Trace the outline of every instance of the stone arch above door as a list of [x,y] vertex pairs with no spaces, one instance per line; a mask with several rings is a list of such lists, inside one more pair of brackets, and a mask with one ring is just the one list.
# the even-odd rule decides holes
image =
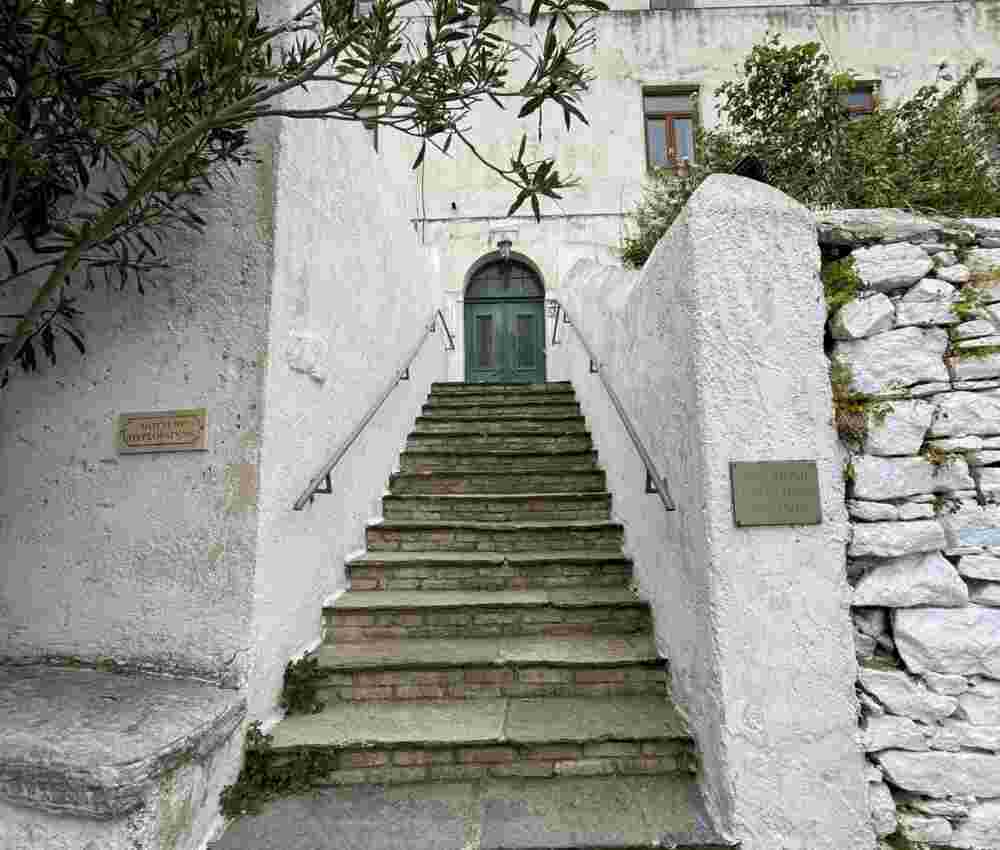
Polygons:
[[466,277],[464,291],[465,380],[474,383],[526,383],[545,382],[544,284],[538,268],[529,258],[513,253],[506,261],[497,250],[475,262]]

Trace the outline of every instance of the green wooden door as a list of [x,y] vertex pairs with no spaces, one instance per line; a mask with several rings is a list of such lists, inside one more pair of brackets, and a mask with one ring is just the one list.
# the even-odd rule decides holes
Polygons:
[[466,290],[465,321],[466,381],[471,382],[510,383],[545,382],[544,296],[540,281],[529,267],[516,261],[506,263],[493,263],[477,271]]

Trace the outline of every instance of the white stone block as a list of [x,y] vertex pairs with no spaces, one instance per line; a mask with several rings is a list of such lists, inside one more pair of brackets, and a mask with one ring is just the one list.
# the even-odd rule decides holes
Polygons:
[[885,456],[915,454],[920,450],[934,415],[935,408],[932,402],[916,400],[901,400],[888,402],[889,410],[880,421],[869,416],[866,439],[864,449],[867,454]]
[[912,287],[902,296],[901,303],[922,302],[953,302],[957,297],[957,293],[954,287],[946,281],[935,278],[924,278]]
[[978,469],[977,474],[979,481],[979,488],[985,494],[1000,492],[1000,468],[996,467],[985,467]]
[[907,667],[913,672],[922,673],[929,670],[944,673],[1000,677],[1000,609],[974,605],[963,608],[899,608],[893,612],[893,634],[896,646]]
[[[929,431],[930,436],[941,437],[968,435],[993,435],[1000,434],[1000,390],[979,393],[965,392],[944,393],[936,396],[934,400],[937,410]],[[888,336],[895,332],[890,332],[881,336]]]
[[976,319],[970,321],[964,322],[956,327],[953,331],[953,337],[958,340],[963,340],[983,337],[991,335],[996,333],[997,327],[994,322],[986,319]]
[[867,242],[936,241],[943,228],[939,222],[898,209],[886,208],[828,210],[816,213],[816,222],[820,243],[839,245]]
[[949,365],[952,376],[955,381],[970,381],[994,378],[1000,376],[1000,352],[981,356],[954,356],[949,359]]
[[971,277],[971,271],[966,265],[961,263],[948,267],[936,269],[937,277],[951,284],[962,284],[968,281]]
[[958,262],[958,257],[952,251],[947,250],[938,252],[933,255],[932,260],[935,268],[947,267],[956,265]]
[[979,797],[991,797],[1000,794],[1000,756],[983,753],[959,752],[955,753],[931,751],[925,752],[915,752],[888,750],[875,755],[878,763],[882,766],[890,782],[903,789],[933,797],[942,798],[969,794]]
[[981,218],[970,217],[959,219],[959,223],[972,229],[975,233],[977,237],[1000,237],[1000,218]]
[[860,455],[851,460],[854,471],[854,494],[857,498],[873,501],[901,498],[917,494],[941,492],[970,488],[975,486],[964,458],[952,457],[939,466],[922,457],[906,457],[894,458]]
[[895,803],[888,787],[884,782],[869,782],[869,804],[871,812],[873,826],[877,835],[881,837],[895,832],[897,828],[897,815]]
[[837,311],[830,323],[831,334],[837,339],[858,339],[874,335],[892,328],[894,323],[895,307],[887,296],[881,293],[876,293],[868,297],[857,298],[847,303]]
[[969,578],[991,581],[1000,582],[1000,557],[989,554],[971,554],[962,556],[959,560],[957,569],[960,574]]
[[997,608],[1000,608],[1000,583],[992,582],[973,585],[970,589],[969,600],[975,604]]
[[994,332],[992,334],[964,340],[957,343],[956,349],[966,351],[972,349],[987,347],[994,347],[1000,345],[1000,336]]
[[865,340],[840,341],[835,344],[833,355],[849,369],[852,377],[851,389],[856,392],[875,394],[924,382],[945,382],[949,377],[942,358],[948,344],[947,332],[939,328],[923,329],[909,327],[884,332]]
[[903,242],[894,244],[855,249],[851,255],[855,261],[855,269],[866,287],[882,292],[886,292],[910,286],[928,274],[933,266],[931,259],[919,247]]
[[952,835],[952,825],[946,818],[920,815],[903,811],[898,813],[899,830],[909,841],[918,842],[944,844],[948,843]]
[[928,749],[927,731],[928,727],[919,725],[909,718],[890,715],[868,717],[862,731],[862,745],[866,752],[873,752],[888,749],[901,749],[915,751],[922,751]]
[[[951,846],[965,850],[997,850],[1000,846],[1000,799],[981,800],[969,808],[968,816],[955,824],[954,830],[949,842]],[[994,797],[1000,798],[999,792]]]
[[931,671],[925,671],[922,676],[929,688],[938,693],[954,696],[960,695],[969,689],[969,682],[967,678],[963,676],[955,674],[942,674]]
[[1000,449],[983,450],[973,451],[966,455],[971,466],[981,467],[982,466],[989,466],[995,464],[1000,464]]
[[[960,714],[972,724],[979,726],[993,726],[995,732],[1000,729],[1000,697],[993,696],[974,691],[970,691],[958,696],[960,708]],[[1000,736],[993,739],[989,745],[989,749],[1000,750]]]
[[936,551],[927,554],[898,558],[866,573],[855,587],[852,602],[854,606],[882,606],[892,608],[927,605],[941,607],[958,607],[966,605],[969,598],[968,588],[953,566]]
[[946,451],[960,451],[960,452],[977,450],[983,447],[983,438],[976,436],[965,436],[953,438],[943,438],[933,439],[928,441],[930,446]]
[[1000,505],[992,504],[980,505],[974,500],[969,500],[962,498],[957,509],[951,505],[939,515],[938,519],[944,530],[949,546],[959,546],[964,545],[979,546],[1000,545]]
[[899,802],[916,811],[930,815],[951,818],[957,818],[964,817],[968,812],[968,804],[958,799],[937,799],[923,797],[903,792],[898,795]]
[[974,273],[986,273],[994,271],[1000,271],[1000,249],[996,248],[973,248],[968,254],[965,261],[965,265]]
[[933,503],[910,501],[899,506],[899,519],[902,521],[908,521],[922,519],[933,519],[936,515]]
[[956,698],[931,692],[920,683],[901,671],[876,669],[862,666],[859,670],[859,681],[862,687],[878,700],[890,713],[914,719],[926,723],[931,723],[953,714],[958,704]]
[[953,311],[951,304],[934,302],[924,303],[907,303],[901,302],[896,306],[895,327],[913,326],[928,327],[939,325],[954,325],[959,323],[960,319]]
[[884,522],[860,524],[852,524],[852,539],[848,551],[849,557],[864,557],[869,556],[887,558],[900,557],[906,555],[943,549],[947,541],[942,527],[938,520],[927,520],[910,522]]
[[899,519],[899,512],[896,506],[888,503],[854,500],[850,500],[846,502],[849,515],[853,519],[865,522],[882,521],[892,521]]

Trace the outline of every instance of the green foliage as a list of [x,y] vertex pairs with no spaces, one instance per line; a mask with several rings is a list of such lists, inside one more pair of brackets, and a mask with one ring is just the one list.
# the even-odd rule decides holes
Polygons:
[[245,814],[254,814],[260,811],[261,804],[278,796],[292,794],[309,789],[316,779],[336,769],[336,752],[320,750],[299,750],[286,754],[276,754],[272,749],[272,736],[261,734],[259,721],[255,721],[247,728],[243,765],[235,783],[225,787],[220,794],[220,807],[225,818],[235,818]]
[[[483,157],[467,132],[469,114],[481,104],[520,105],[519,117],[540,117],[544,105],[555,106],[569,130],[573,119],[586,121],[578,105],[592,75],[578,58],[594,46],[593,30],[574,17],[607,8],[601,0],[534,0],[528,17],[531,27],[545,14],[544,36],[533,49],[511,40],[507,17],[519,14],[492,0],[376,0],[370,12],[358,15],[353,0],[304,0],[298,13],[272,22],[263,22],[254,2],[234,0],[8,0],[0,11],[0,232],[7,269],[0,288],[18,281],[32,286],[23,311],[2,317],[12,324],[0,338],[0,377],[16,358],[25,369],[37,368],[36,343],[54,360],[53,332],[63,331],[82,353],[83,342],[66,288],[75,284],[94,286],[96,278],[121,288],[133,282],[141,293],[150,274],[164,268],[160,250],[173,231],[204,229],[201,200],[225,175],[254,159],[248,130],[255,121],[269,117],[354,121],[386,126],[422,141],[417,167],[430,147],[446,151],[457,141],[517,192],[511,213],[528,200],[538,217],[540,197],[556,198],[576,180],[560,174],[552,159],[527,157],[524,142],[505,165]],[[283,95],[308,86],[315,105],[298,108]],[[513,84],[510,72],[514,62],[527,62],[527,79]]]
[[856,298],[858,293],[862,286],[862,282],[856,271],[854,257],[848,256],[841,259],[824,263],[821,268],[821,278],[829,314],[831,315],[843,306]]
[[972,277],[961,289],[959,296],[952,306],[952,311],[963,322],[969,321],[982,316],[982,308],[986,305],[984,287],[996,283],[998,275],[980,274]]
[[739,77],[717,87],[721,127],[699,134],[692,175],[698,177],[694,187],[678,185],[668,175],[654,174],[633,214],[634,230],[625,240],[623,259],[628,266],[640,267],[697,186],[710,173],[729,172],[743,157],[754,156],[766,166],[767,182],[808,206],[850,208],[897,207],[950,216],[986,216],[1000,214],[1000,171],[990,155],[1000,133],[1000,114],[966,104],[966,94],[982,64],[974,63],[962,78],[949,87],[925,86],[899,104],[885,105],[877,99],[874,114],[852,119],[842,102],[854,81],[849,74],[833,72],[829,58],[816,42],[787,46],[773,33],[752,49],[739,69]]
[[829,372],[834,409],[834,422],[840,439],[847,445],[860,450],[867,436],[869,424],[881,425],[892,410],[892,405],[888,401],[851,390],[852,376],[850,369],[844,362],[835,357],[830,360]]
[[325,674],[319,669],[318,659],[314,657],[305,657],[296,662],[288,662],[284,672],[282,693],[280,699],[280,705],[289,715],[319,713],[325,705],[317,696],[317,685],[325,678]]

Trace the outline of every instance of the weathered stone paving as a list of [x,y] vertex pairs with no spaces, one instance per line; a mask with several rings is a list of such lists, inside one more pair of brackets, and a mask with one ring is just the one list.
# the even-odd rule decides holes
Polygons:
[[[275,728],[269,758],[273,769],[311,775],[318,786],[401,785],[509,781],[631,781],[640,775],[689,784],[691,802],[697,800],[695,746],[669,698],[667,664],[656,655],[649,607],[631,591],[632,564],[622,553],[623,527],[611,520],[611,500],[570,384],[511,386],[436,384],[409,440],[383,503],[384,520],[367,528],[367,552],[349,563],[350,590],[323,609],[323,644],[316,657],[323,675],[318,696],[326,705],[318,714],[289,716]],[[663,812],[664,828],[679,812]]]

